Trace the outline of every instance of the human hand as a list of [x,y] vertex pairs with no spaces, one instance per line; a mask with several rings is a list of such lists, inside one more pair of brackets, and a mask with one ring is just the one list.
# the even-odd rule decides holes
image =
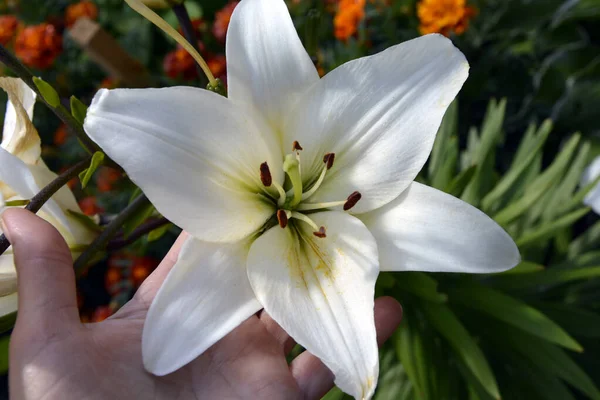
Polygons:
[[[142,364],[141,345],[142,330],[147,311],[158,289],[175,262],[187,234],[182,234],[159,266],[144,282],[132,300],[114,315],[102,323],[80,324],[76,298],[75,279],[70,252],[62,237],[49,223],[22,209],[8,209],[2,216],[2,228],[13,245],[18,276],[19,310],[10,345],[9,383],[11,399],[24,399],[155,399],[318,399],[333,386],[333,375],[317,358],[305,351],[288,365],[286,357],[295,343],[264,311],[252,316],[191,363],[170,375],[158,377],[146,372]],[[401,308],[394,298],[378,298],[375,304],[375,320],[379,344],[389,337],[401,320]]]

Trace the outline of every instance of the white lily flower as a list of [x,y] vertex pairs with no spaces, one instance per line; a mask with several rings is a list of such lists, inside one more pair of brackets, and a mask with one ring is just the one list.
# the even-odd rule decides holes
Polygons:
[[[0,148],[0,212],[9,207],[11,202],[30,199],[57,176],[41,161],[41,144],[39,136],[32,122],[36,94],[21,79],[5,77],[0,77],[0,88],[7,92],[9,99],[6,110]],[[58,191],[37,214],[57,228],[71,248],[75,249],[91,242],[95,234],[72,217],[66,214],[66,209],[82,213],[70,189],[65,186]],[[0,317],[17,310],[17,278],[11,247],[0,257]]]
[[229,99],[205,90],[187,87],[132,90],[101,90],[95,97],[86,117],[85,130],[139,185],[161,213],[191,234],[149,309],[141,341],[145,368],[156,375],[169,374],[191,361],[250,316],[263,308],[299,343],[323,361],[334,373],[337,386],[359,399],[371,398],[378,379],[378,354],[373,311],[375,282],[379,271],[430,271],[487,273],[507,270],[520,262],[519,250],[505,231],[479,210],[453,197],[413,181],[427,159],[445,111],[468,76],[468,64],[461,53],[442,35],[424,36],[390,48],[378,54],[348,62],[320,79],[296,32],[283,0],[242,0],[232,15],[226,43]]
[[[600,155],[594,159],[594,160],[586,169],[583,174],[581,181],[582,187],[592,182],[600,176]],[[595,213],[600,214],[600,182],[587,194],[584,200],[584,203],[593,209]]]

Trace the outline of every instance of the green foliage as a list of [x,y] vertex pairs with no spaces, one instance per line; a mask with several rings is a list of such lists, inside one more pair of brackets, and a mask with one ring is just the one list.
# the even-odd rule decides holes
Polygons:
[[[479,207],[504,227],[518,244],[524,261],[514,269],[504,273],[484,276],[437,274],[414,272],[382,274],[377,286],[377,294],[395,296],[404,306],[404,320],[392,339],[393,347],[382,349],[381,377],[377,399],[463,399],[484,400],[504,398],[522,398],[555,400],[574,399],[580,394],[595,400],[600,398],[598,387],[585,367],[594,357],[593,351],[586,351],[586,340],[600,338],[600,236],[600,221],[574,236],[574,224],[591,213],[581,203],[589,187],[578,187],[579,178],[590,157],[590,145],[577,133],[564,141],[558,154],[546,166],[543,151],[545,142],[552,134],[552,121],[546,120],[539,126],[530,124],[503,174],[496,169],[497,152],[503,139],[507,102],[491,100],[481,128],[472,128],[464,150],[458,150],[458,104],[452,104],[444,118],[428,165],[419,180],[456,195]],[[588,301],[591,294],[596,302]]]

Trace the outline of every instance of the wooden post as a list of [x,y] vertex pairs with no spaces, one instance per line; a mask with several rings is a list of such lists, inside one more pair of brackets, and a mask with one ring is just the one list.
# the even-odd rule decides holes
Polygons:
[[151,83],[150,74],[142,64],[127,53],[111,35],[101,28],[99,24],[87,18],[79,18],[70,30],[69,33],[73,40],[82,47],[82,49],[112,77],[130,87],[148,87]]

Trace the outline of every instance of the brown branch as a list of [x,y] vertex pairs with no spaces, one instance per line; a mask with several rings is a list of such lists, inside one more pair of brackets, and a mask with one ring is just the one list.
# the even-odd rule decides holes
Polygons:
[[136,228],[131,234],[126,237],[119,237],[112,240],[107,244],[106,249],[109,251],[113,251],[118,250],[131,244],[150,232],[167,224],[171,222],[163,217],[156,219],[152,219]]

